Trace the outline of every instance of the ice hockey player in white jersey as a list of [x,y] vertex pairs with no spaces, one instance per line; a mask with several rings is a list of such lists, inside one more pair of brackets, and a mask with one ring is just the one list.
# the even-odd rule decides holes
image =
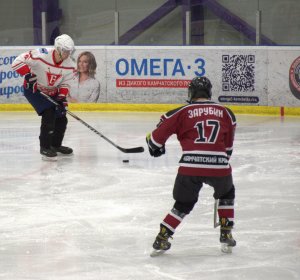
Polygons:
[[[69,82],[73,79],[75,72],[75,63],[73,62],[72,55],[75,49],[73,39],[68,35],[64,34],[57,37],[55,40],[54,48],[41,48],[33,50],[20,54],[14,61],[12,65],[13,70],[17,71],[20,75],[24,76],[24,96],[33,107],[41,118],[41,123],[39,139],[40,143],[40,152],[45,160],[57,160],[57,154],[70,155],[74,152],[72,149],[62,145],[62,143],[67,126],[68,121],[66,116],[67,102],[66,98],[69,93]],[[55,101],[61,105],[56,106],[39,93],[42,92],[47,94]]]

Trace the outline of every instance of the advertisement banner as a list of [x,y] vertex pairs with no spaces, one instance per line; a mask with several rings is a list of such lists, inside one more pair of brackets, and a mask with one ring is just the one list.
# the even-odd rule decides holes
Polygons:
[[0,50],[0,104],[20,103],[24,103],[23,91],[24,93],[22,78],[18,73],[12,70],[11,65],[12,63],[19,54],[28,49],[16,48],[5,48],[1,47]]
[[212,81],[213,87],[213,99],[218,102],[232,104],[263,105],[267,105],[268,101],[267,96],[267,50],[261,50],[228,48],[224,49],[219,47],[210,48],[202,47],[153,47],[149,48],[143,47],[133,47],[134,49],[128,47],[124,49],[111,49],[108,51],[107,72],[108,96],[109,102],[154,103],[184,103],[187,97],[187,87],[190,80],[197,76],[206,76]]
[[[190,80],[197,76],[207,76],[212,82],[213,100],[226,105],[284,106],[295,107],[300,106],[300,47],[207,47],[195,46],[185,47],[115,46],[95,46],[85,47],[81,46],[76,48],[74,56],[75,62],[80,58],[82,53],[91,53],[97,63],[96,74],[88,82],[82,83],[75,77],[71,85],[69,102],[88,103],[177,104],[185,103],[187,96],[187,87]],[[28,103],[23,95],[23,78],[11,69],[12,62],[20,54],[36,47],[0,47],[0,103]]]
[[286,47],[284,48],[277,48],[269,51],[268,68],[268,105],[273,106],[300,107],[300,47]]

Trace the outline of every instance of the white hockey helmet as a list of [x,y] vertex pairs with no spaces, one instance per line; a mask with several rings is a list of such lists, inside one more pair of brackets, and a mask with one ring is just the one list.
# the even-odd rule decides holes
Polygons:
[[74,42],[72,38],[68,35],[67,34],[63,34],[57,37],[56,38],[54,44],[55,49],[61,54],[63,52],[70,52],[71,56],[75,49]]

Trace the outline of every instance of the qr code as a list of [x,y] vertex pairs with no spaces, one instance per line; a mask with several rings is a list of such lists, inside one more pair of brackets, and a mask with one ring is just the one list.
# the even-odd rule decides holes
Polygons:
[[237,92],[239,91],[244,92],[255,91],[255,55],[222,55],[222,87],[223,91],[233,91]]

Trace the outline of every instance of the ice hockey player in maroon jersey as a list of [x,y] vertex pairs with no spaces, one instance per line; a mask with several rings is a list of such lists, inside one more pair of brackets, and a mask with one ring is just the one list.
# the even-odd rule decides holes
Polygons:
[[149,149],[150,155],[154,157],[158,157],[165,154],[165,144],[167,140],[172,134],[176,134],[182,149],[182,156],[179,162],[179,167],[173,190],[174,206],[164,219],[160,225],[160,230],[154,242],[153,247],[154,250],[151,256],[155,256],[168,250],[171,246],[169,240],[173,235],[175,231],[186,215],[190,213],[198,200],[198,195],[204,183],[214,188],[214,198],[218,200],[218,213],[220,225],[220,241],[227,249],[222,250],[229,253],[236,244],[231,232],[234,224],[234,210],[235,188],[233,184],[232,171],[229,160],[233,150],[233,146],[236,123],[236,118],[231,110],[217,103],[211,101],[212,87],[210,80],[205,77],[196,77],[190,83],[188,87],[188,104],[168,112],[162,116],[155,130],[148,134],[146,138]]
[[[55,40],[55,44],[54,48],[41,48],[33,50],[20,54],[15,60],[12,65],[13,70],[17,71],[20,75],[24,76],[24,96],[33,107],[41,118],[40,137],[39,135],[40,145],[40,152],[45,160],[57,160],[57,153],[65,155],[69,155],[73,153],[72,149],[68,147],[62,146],[62,143],[67,126],[68,121],[66,116],[67,102],[66,98],[69,92],[69,83],[73,78],[75,74],[75,64],[71,57],[74,50],[74,42],[70,36],[65,34],[58,36]],[[60,104],[59,108],[56,106],[39,93],[42,92],[47,94],[56,102]]]

